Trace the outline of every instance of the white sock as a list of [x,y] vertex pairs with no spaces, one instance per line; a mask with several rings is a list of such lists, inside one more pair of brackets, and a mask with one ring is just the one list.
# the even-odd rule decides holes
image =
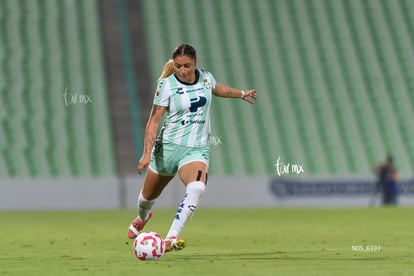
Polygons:
[[145,221],[147,219],[148,213],[151,209],[155,202],[155,200],[148,200],[144,198],[141,191],[138,197],[138,202],[137,206],[139,217],[140,217],[142,221]]
[[186,224],[192,217],[205,190],[205,184],[200,181],[195,181],[188,184],[186,188],[186,193],[181,202],[177,210],[177,212],[168,233],[166,237],[174,236],[178,237],[181,232]]

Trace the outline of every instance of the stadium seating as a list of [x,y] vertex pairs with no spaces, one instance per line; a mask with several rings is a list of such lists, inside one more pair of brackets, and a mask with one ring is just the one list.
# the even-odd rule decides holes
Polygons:
[[[314,0],[263,0],[257,1],[223,0],[196,1],[192,0],[142,0],[153,87],[173,48],[183,42],[192,43],[198,50],[198,66],[212,72],[217,81],[239,88],[257,88],[259,95],[256,105],[250,106],[243,101],[215,98],[212,107],[212,134],[220,143],[212,145],[210,169],[214,175],[276,175],[275,164],[279,156],[281,162],[303,165],[306,175],[370,175],[374,164],[392,152],[401,174],[412,174],[414,161],[414,141],[412,137],[414,126],[414,2],[409,0],[390,1],[364,0],[342,1]],[[116,170],[106,90],[98,8],[99,1],[55,0],[0,1],[0,177],[87,176],[114,175]]]
[[0,41],[1,76],[0,87],[0,177],[54,177],[77,176],[82,177],[114,175],[115,171],[106,89],[104,81],[104,72],[102,56],[97,1],[86,1],[22,0],[20,1],[0,1],[1,36]]
[[254,87],[258,89],[259,97],[255,106],[248,106],[244,103],[214,98],[212,111],[213,135],[220,137],[222,144],[212,147],[211,171],[217,175],[275,175],[274,164],[278,156],[286,163],[302,163],[306,173],[310,175],[371,175],[373,164],[384,159],[388,152],[394,154],[398,167],[403,174],[411,174],[414,157],[414,141],[410,136],[414,127],[413,59],[414,33],[413,19],[414,3],[408,0],[394,1],[347,1],[303,0],[223,1],[219,0],[203,1],[182,0],[170,1],[143,1],[153,75],[155,80],[173,47],[183,42],[192,43],[199,51],[199,65],[213,72],[217,80],[235,87],[245,88]]

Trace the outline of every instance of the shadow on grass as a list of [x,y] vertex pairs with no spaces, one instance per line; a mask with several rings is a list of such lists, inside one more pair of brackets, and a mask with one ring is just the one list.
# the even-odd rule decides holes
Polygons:
[[[207,254],[183,255],[177,254],[174,258],[175,260],[179,259],[186,260],[213,260],[217,261],[222,260],[231,260],[250,261],[254,260],[261,261],[277,260],[316,261],[379,261],[388,260],[394,257],[388,256],[345,256],[341,257],[337,254],[320,256],[308,256],[310,257],[303,256],[303,253],[299,253],[295,254],[291,252],[284,252],[277,251],[273,252],[265,252],[259,253],[255,252],[251,253],[223,253],[213,254],[215,253]],[[168,254],[174,254],[173,252]]]

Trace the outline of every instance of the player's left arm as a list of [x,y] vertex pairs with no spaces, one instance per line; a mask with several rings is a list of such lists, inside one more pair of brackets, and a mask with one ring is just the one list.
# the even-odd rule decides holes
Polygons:
[[255,89],[243,90],[238,89],[230,87],[224,84],[217,83],[214,89],[213,90],[213,95],[221,97],[230,98],[240,98],[247,102],[251,104],[253,104],[257,96],[257,93]]

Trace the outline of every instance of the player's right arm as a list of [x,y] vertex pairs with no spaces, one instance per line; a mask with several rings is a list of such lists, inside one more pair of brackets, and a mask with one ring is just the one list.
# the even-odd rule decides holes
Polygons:
[[153,105],[150,117],[147,123],[145,131],[144,145],[144,149],[143,154],[139,162],[137,170],[140,175],[143,169],[147,169],[151,161],[151,152],[156,140],[159,125],[163,117],[164,112],[168,109],[165,106]]

